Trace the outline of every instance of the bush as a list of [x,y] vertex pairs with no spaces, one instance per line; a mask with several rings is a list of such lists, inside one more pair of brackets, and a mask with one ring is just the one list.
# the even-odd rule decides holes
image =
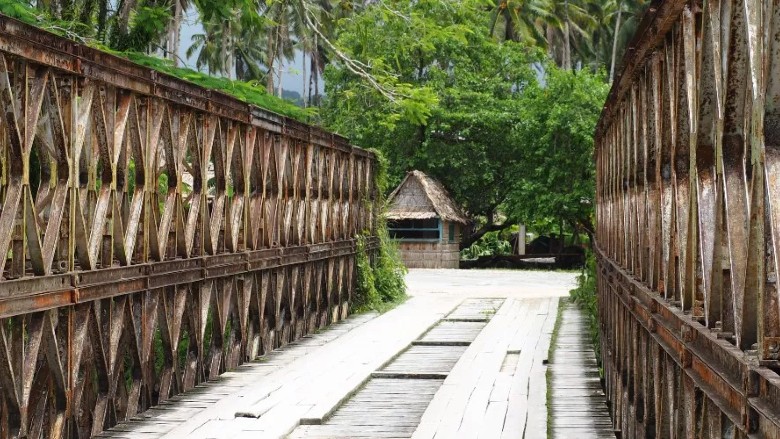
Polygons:
[[395,242],[391,240],[385,222],[382,221],[377,233],[380,240],[380,244],[374,268],[375,284],[376,288],[383,303],[392,304],[396,304],[406,299],[406,286],[404,278],[407,270],[401,259]]
[[504,235],[499,231],[494,232],[489,232],[484,235],[477,241],[467,248],[461,251],[461,259],[473,260],[483,256],[491,256],[508,255],[512,254],[512,247],[508,239],[504,239]]
[[[357,245],[356,251],[357,279],[356,291],[352,305],[353,312],[362,312],[372,310],[383,312],[404,301],[407,297],[404,277],[407,270],[401,259],[395,243],[390,239],[384,214],[382,212],[377,219],[376,235],[379,239],[379,247],[370,254],[367,245],[367,239],[372,233],[367,230],[356,237]],[[378,164],[375,178],[375,182],[379,195],[375,202],[384,207],[385,203],[384,195],[387,189],[387,161],[379,151],[372,150],[376,155]]]
[[373,255],[369,255],[366,244],[367,238],[364,234],[357,237],[357,283],[355,297],[352,304],[353,312],[363,312],[373,310],[383,312],[402,302],[407,298],[405,280],[406,268],[400,259],[395,243],[390,240],[385,226],[379,227],[377,232],[380,242],[379,248],[373,250]]

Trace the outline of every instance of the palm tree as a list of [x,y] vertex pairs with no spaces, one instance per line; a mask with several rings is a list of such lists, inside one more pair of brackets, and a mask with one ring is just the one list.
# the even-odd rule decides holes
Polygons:
[[[269,92],[276,90],[281,97],[281,76],[284,62],[292,60],[295,54],[296,46],[300,47],[309,36],[309,32],[304,19],[299,0],[276,0],[268,5],[263,12],[263,16],[270,24],[267,33],[266,66],[268,70],[266,81]],[[278,77],[279,81],[275,82]]]
[[613,40],[610,66],[609,77],[610,84],[613,80],[615,67],[618,37],[620,30],[621,21],[623,9],[623,0],[618,0],[618,9]]
[[221,58],[222,49],[220,45],[222,39],[221,34],[223,29],[220,23],[215,23],[213,19],[202,23],[204,29],[204,33],[192,35],[192,43],[186,52],[188,58],[197,52],[196,67],[199,71],[205,69],[208,74],[222,73],[226,70]]
[[200,70],[205,69],[210,74],[218,74],[232,79],[251,80],[258,80],[263,78],[263,66],[266,56],[264,34],[256,30],[262,27],[263,22],[258,14],[245,14],[242,10],[235,9],[230,12],[232,18],[226,21],[219,15],[214,15],[208,20],[203,22],[204,33],[193,35],[191,44],[186,53],[188,58],[197,52],[196,68]]
[[624,52],[626,46],[636,31],[642,16],[651,2],[648,0],[619,0],[617,16],[614,28],[613,37],[613,47],[611,55],[610,70],[610,82],[613,80],[618,56]]
[[615,75],[621,55],[625,50],[626,45],[635,32],[641,16],[648,5],[649,0],[609,0],[602,2],[591,2],[588,6],[588,13],[595,20],[590,31],[591,37],[587,42],[580,55],[584,63],[594,69],[605,68],[609,71],[610,82]]
[[561,2],[555,2],[550,16],[554,18],[547,24],[548,34],[552,36],[552,41],[548,36],[548,51],[556,55],[555,59],[562,68],[567,69],[573,68],[575,59],[585,65],[588,57],[588,50],[594,29],[598,24],[588,10],[591,3],[587,0],[565,0]]
[[490,34],[506,40],[523,41],[546,48],[549,56],[560,66],[568,69],[572,68],[575,55],[582,62],[590,42],[591,34],[596,22],[589,12],[590,5],[598,0],[497,0],[491,11]]
[[490,12],[490,34],[509,41],[524,41],[530,43],[543,44],[545,40],[544,33],[544,24],[549,18],[549,12],[551,8],[552,0],[496,0]]

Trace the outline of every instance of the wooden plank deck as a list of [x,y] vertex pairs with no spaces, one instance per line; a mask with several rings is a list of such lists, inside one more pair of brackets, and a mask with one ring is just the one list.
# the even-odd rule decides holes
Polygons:
[[[546,436],[545,379],[545,361],[555,319],[558,298],[538,299],[507,299],[462,356],[428,406],[413,437],[422,439],[479,438],[530,438]],[[468,312],[457,312],[449,314],[446,319],[459,320],[476,320],[484,317],[484,313],[476,308]]]
[[353,438],[406,438],[411,437],[431,399],[442,383],[443,379],[398,379],[374,378],[322,425],[310,426],[302,426],[296,429],[290,439]]
[[[441,320],[421,337],[417,342],[425,340],[436,343],[431,345],[411,345],[379,371],[374,374],[371,380],[321,425],[298,427],[290,437],[294,439],[306,438],[311,439],[329,438],[338,439],[361,438],[410,438],[417,428],[423,414],[446,376],[489,320],[503,301],[494,299],[472,299],[464,302],[448,315],[465,316],[466,321]],[[477,318],[484,319],[484,322],[470,322]]]
[[167,438],[205,439],[242,437],[253,438],[283,438],[302,422],[316,422],[326,416],[383,365],[456,307],[462,298],[425,296],[413,299],[378,317],[374,314],[358,315],[271,353],[257,361],[245,364],[214,381],[201,385],[103,433],[99,437],[148,439]]
[[395,359],[392,363],[381,369],[382,372],[403,375],[426,374],[432,374],[436,373],[447,374],[466,350],[466,346],[411,346]]
[[416,342],[418,344],[429,344],[433,345],[438,344],[460,344],[467,345],[471,343],[486,325],[486,322],[458,321],[448,321],[446,320],[439,323]]
[[551,397],[551,413],[552,423],[550,431],[552,438],[615,439],[615,435],[601,383],[594,352],[591,346],[585,317],[575,305],[567,305],[563,311],[552,358],[550,363],[551,383],[550,393]]
[[486,321],[496,313],[505,300],[502,298],[471,298],[466,300],[448,315],[445,320],[458,321]]
[[351,317],[341,322],[332,325],[325,331],[310,335],[276,350],[253,362],[245,363],[234,370],[223,374],[217,379],[200,385],[185,393],[174,397],[96,436],[100,438],[131,438],[150,439],[163,437],[195,418],[202,416],[217,408],[219,404],[243,389],[262,380],[269,375],[283,370],[296,360],[335,340],[376,317],[376,312]]

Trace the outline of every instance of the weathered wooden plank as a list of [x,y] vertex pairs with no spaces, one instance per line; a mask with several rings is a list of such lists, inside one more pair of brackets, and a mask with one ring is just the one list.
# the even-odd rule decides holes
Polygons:
[[[548,408],[551,412],[552,425],[550,427],[555,437],[568,437],[573,434],[584,437],[606,438],[615,437],[604,391],[601,384],[590,339],[584,336],[588,330],[586,321],[582,317],[581,311],[574,305],[566,305],[562,312],[558,336],[550,363],[550,387],[551,403]],[[579,342],[576,346],[576,351],[572,349],[575,338]],[[566,344],[559,344],[557,340],[566,340]]]
[[330,437],[410,437],[416,428],[422,415],[430,400],[443,381],[442,379],[414,379],[372,378],[369,382],[320,426],[309,426],[296,429],[290,438],[304,438],[325,436]]

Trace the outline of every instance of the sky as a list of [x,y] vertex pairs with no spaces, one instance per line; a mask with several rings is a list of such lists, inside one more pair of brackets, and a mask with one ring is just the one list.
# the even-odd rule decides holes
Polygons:
[[[195,63],[197,56],[197,51],[190,59],[186,55],[186,51],[191,45],[192,36],[203,32],[203,29],[199,21],[197,11],[193,8],[189,8],[185,15],[181,31],[181,38],[179,52],[179,57],[185,62],[187,67],[196,70]],[[282,89],[303,93],[303,56],[300,51],[296,51],[295,58],[290,62],[284,64],[284,71],[282,77]],[[320,81],[320,90],[324,89],[321,79]]]

